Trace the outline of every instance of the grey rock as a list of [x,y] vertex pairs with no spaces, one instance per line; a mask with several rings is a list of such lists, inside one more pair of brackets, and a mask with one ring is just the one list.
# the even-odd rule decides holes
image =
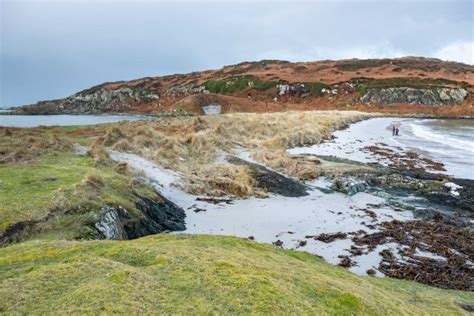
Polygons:
[[104,206],[101,211],[102,214],[99,221],[95,225],[95,227],[100,234],[106,239],[117,240],[125,240],[129,238],[123,226],[122,218],[131,217],[126,210],[120,206],[118,207]]
[[465,89],[459,88],[442,88],[424,89],[405,87],[393,87],[391,88],[377,88],[369,89],[365,95],[360,100],[364,103],[368,104],[371,103],[384,105],[406,103],[411,104],[434,105],[449,105],[458,104],[463,102],[468,93]]
[[356,180],[348,178],[344,179],[337,179],[332,183],[331,188],[332,189],[339,192],[346,194],[350,196],[355,194],[361,192],[367,191],[369,189],[369,185],[364,181]]
[[125,112],[129,111],[132,105],[142,103],[150,103],[155,102],[160,99],[158,94],[143,87],[135,88],[128,88],[106,89],[103,87],[99,86],[86,90],[82,91],[60,100],[42,101],[32,105],[28,105],[17,108],[15,112],[22,114],[49,114],[66,113],[77,114],[81,113],[86,114],[93,114],[107,112]]
[[186,216],[184,210],[162,196],[160,201],[156,201],[145,197],[140,197],[136,202],[136,206],[140,214],[132,214],[122,207],[104,206],[101,210],[100,219],[95,223],[95,227],[99,236],[105,239],[121,240],[134,239],[153,234],[174,231],[181,231],[186,229],[184,220]]
[[235,165],[243,165],[249,167],[252,175],[256,182],[258,187],[263,189],[268,192],[277,194],[288,197],[299,197],[308,195],[308,187],[301,183],[269,169],[261,165],[244,160],[230,155],[227,159],[227,161]]

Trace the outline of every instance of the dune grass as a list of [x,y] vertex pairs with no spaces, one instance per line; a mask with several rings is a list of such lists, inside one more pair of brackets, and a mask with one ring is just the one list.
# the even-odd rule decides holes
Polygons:
[[246,167],[227,164],[222,158],[227,154],[242,152],[249,154],[256,160],[275,170],[300,179],[313,179],[319,176],[320,172],[318,165],[313,161],[290,155],[285,150],[289,147],[317,144],[325,139],[329,139],[333,131],[350,123],[371,116],[371,114],[357,112],[319,111],[310,111],[306,112],[250,113],[231,114],[185,118],[174,118],[157,120],[146,122],[131,122],[109,127],[103,136],[96,139],[96,144],[120,151],[133,152],[154,161],[162,166],[178,171],[186,182],[184,188],[193,194],[228,195],[240,197],[255,195],[260,196],[265,194],[249,180],[250,176]]
[[[100,216],[100,210],[104,205],[113,206],[122,206],[133,214],[139,214],[135,207],[136,194],[153,198],[157,196],[151,187],[140,181],[122,164],[117,164],[111,161],[105,148],[98,146],[92,146],[87,155],[80,155],[74,151],[74,144],[77,139],[84,141],[83,131],[79,130],[79,137],[71,137],[67,135],[77,130],[69,128],[50,128],[41,127],[30,129],[10,129],[0,128],[0,235],[14,224],[29,221],[27,227],[9,238],[10,242],[32,238],[53,239],[85,239],[96,238],[93,226]],[[84,130],[88,133],[92,131],[89,126]]]
[[339,267],[335,267],[308,253],[278,249],[271,246],[231,237],[176,235],[155,235],[131,241],[46,242],[32,241],[0,249],[0,313],[46,314],[51,313],[96,313],[223,314],[300,314],[379,315],[395,314],[416,315],[457,315],[468,314],[459,305],[474,305],[474,293],[442,290],[406,281],[357,276]]
[[31,129],[15,128],[8,128],[0,127],[0,164],[7,163],[27,163],[32,161],[47,153],[54,153],[60,151],[71,151],[73,144],[70,139],[64,136],[59,129],[40,127]]
[[31,129],[0,129],[0,163],[30,163],[49,153],[72,151],[74,144],[89,146],[89,154],[94,158],[94,166],[111,166],[106,149],[135,153],[153,161],[162,166],[179,172],[184,180],[182,187],[190,193],[217,196],[227,195],[236,197],[263,196],[267,193],[256,187],[247,167],[228,164],[223,158],[227,155],[241,152],[275,170],[302,180],[318,178],[322,171],[316,162],[300,157],[288,155],[286,148],[290,147],[316,144],[330,138],[331,132],[350,123],[374,115],[365,113],[345,111],[308,111],[304,112],[252,113],[238,113],[213,116],[163,118],[150,121],[124,122],[99,126],[77,127],[42,127]]

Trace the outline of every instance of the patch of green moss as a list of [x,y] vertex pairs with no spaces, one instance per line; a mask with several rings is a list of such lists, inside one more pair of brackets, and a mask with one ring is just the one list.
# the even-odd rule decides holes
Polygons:
[[0,311],[4,313],[128,313],[199,314],[332,314],[336,315],[425,314],[462,315],[464,311],[459,304],[474,305],[474,294],[469,292],[447,291],[411,282],[385,278],[359,277],[339,267],[332,266],[309,254],[279,249],[270,246],[232,237],[177,235],[155,235],[131,241],[46,242],[34,241],[13,245],[0,249]]
[[328,90],[329,86],[321,82],[305,82],[304,85],[309,88],[311,93],[314,95],[319,96],[323,94],[321,91],[323,88]]
[[95,166],[92,158],[87,156],[81,156],[66,152],[57,152],[53,155],[44,155],[32,163],[25,164],[9,163],[0,165],[0,234],[12,224],[25,221],[44,220],[50,213],[54,214],[54,219],[44,221],[40,230],[30,230],[20,238],[23,240],[32,238],[51,239],[90,239],[95,237],[93,227],[99,216],[99,211],[104,205],[115,206],[121,206],[127,209],[132,216],[141,216],[141,212],[135,208],[136,194],[151,197],[155,196],[153,189],[143,183],[134,181],[130,175],[117,173],[112,166]]
[[85,173],[92,168],[92,161],[86,157],[76,155],[69,153],[67,154],[48,155],[35,162],[27,164],[16,164],[12,163],[4,164],[0,164],[0,233],[4,231],[6,227],[13,223],[26,220],[36,220],[46,216],[53,204],[54,197],[61,188],[78,183],[83,179]]
[[390,59],[362,59],[360,60],[349,60],[338,62],[336,66],[338,70],[350,71],[354,71],[367,68],[371,68],[380,67],[386,65],[390,63]]
[[237,76],[229,78],[218,80],[210,80],[204,83],[205,89],[212,93],[233,93],[241,91],[247,88],[251,88],[263,91],[276,87],[277,82],[273,81],[262,81],[256,77],[250,76]]

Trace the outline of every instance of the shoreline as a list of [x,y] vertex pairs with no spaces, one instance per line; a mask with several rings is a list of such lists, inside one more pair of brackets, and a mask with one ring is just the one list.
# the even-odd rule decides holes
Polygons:
[[[469,289],[469,275],[465,273],[463,281],[453,283],[450,267],[446,266],[447,258],[468,262],[469,248],[465,248],[469,239],[463,240],[463,245],[453,244],[458,233],[466,230],[464,224],[469,223],[469,216],[457,218],[454,212],[449,212],[450,204],[466,199],[460,207],[464,209],[473,197],[474,185],[465,195],[463,186],[453,183],[461,180],[443,175],[432,175],[422,166],[410,174],[393,167],[380,165],[376,160],[370,164],[375,169],[371,172],[347,172],[338,177],[322,178],[304,183],[310,188],[308,197],[288,198],[273,194],[264,199],[252,198],[241,200],[221,201],[217,199],[212,203],[201,197],[186,193],[173,186],[174,181],[180,181],[180,177],[140,157],[129,154],[120,154],[114,158],[141,172],[169,199],[186,210],[186,233],[198,234],[228,235],[246,238],[280,247],[305,251],[322,257],[330,263],[343,266],[360,275],[388,276],[410,279],[415,277],[404,273],[405,269],[412,269],[416,266],[406,263],[406,259],[418,262],[421,266],[414,270],[422,278],[421,282],[444,288]],[[390,229],[396,232],[398,227],[404,227],[407,235],[412,234],[417,222],[423,223],[424,232],[418,237],[421,241],[433,230],[443,228],[446,232],[446,244],[450,244],[456,253],[446,252],[441,244],[432,244],[427,248],[420,243],[407,243],[403,234],[394,236]],[[350,164],[361,167],[365,163],[339,158],[332,163],[330,157],[316,156],[325,163]],[[440,283],[428,271],[430,265],[436,265],[449,281]],[[419,190],[419,183],[423,183],[440,196],[438,200],[426,200],[426,193]],[[432,210],[432,206],[447,208],[447,213]],[[360,124],[365,121],[351,124],[336,132],[346,131],[356,124]],[[373,182],[383,177],[387,178],[390,184]],[[383,236],[383,242],[373,240],[374,236]],[[413,194],[420,196],[416,199],[406,198]],[[472,238],[472,233],[466,232],[466,238]],[[454,269],[458,274],[462,265]],[[457,188],[461,188],[461,198],[458,194]],[[398,268],[403,261],[403,268]],[[299,147],[304,150],[309,147]]]
[[[360,113],[326,112],[250,115],[244,114],[117,124],[100,128],[85,129],[66,142],[74,143],[75,137],[94,136],[94,140],[82,139],[84,147],[73,152],[85,160],[93,159],[94,166],[104,166],[125,172],[132,170],[125,178],[145,183],[184,214],[187,234],[232,235],[288,249],[295,249],[321,256],[334,265],[340,265],[360,275],[384,275],[414,280],[443,288],[470,290],[469,275],[464,272],[474,260],[469,259],[472,234],[474,205],[474,181],[458,179],[430,172],[426,168],[439,168],[438,164],[419,155],[390,148],[387,144],[361,151],[371,144],[354,132],[354,128],[380,121],[390,122],[392,118],[372,116]],[[98,209],[99,226],[108,232],[110,227],[122,228],[127,215],[120,206],[115,209]],[[336,158],[316,152],[304,152],[312,148],[303,145],[322,142],[317,148],[339,143],[344,133],[356,136],[350,142],[358,146],[351,149],[347,142],[340,145],[342,152]],[[107,181],[88,177],[86,184],[109,189]],[[388,132],[384,123],[366,131],[371,136]],[[443,231],[443,245],[426,238],[439,230]],[[23,131],[4,128],[6,140]],[[39,143],[45,142],[40,129],[33,129],[24,133],[37,133]],[[435,279],[428,269],[436,269],[443,277],[442,282]],[[206,172],[201,173],[203,155],[211,151],[216,154],[205,157]],[[257,156],[254,147],[262,149],[260,144],[272,144]],[[57,136],[66,130],[54,129]],[[132,232],[123,236],[139,236]],[[358,154],[364,159],[356,162]],[[373,155],[384,155],[375,160]],[[406,271],[417,271],[415,276]],[[105,201],[97,200],[99,207]],[[282,162],[274,161],[283,156]],[[188,134],[182,135],[183,128]],[[454,260],[455,264],[445,264]]]
[[[0,116],[7,116],[11,115],[22,116],[56,116],[61,115],[82,116],[80,115],[89,116],[133,116],[156,117],[164,117],[176,115],[179,116],[205,116],[203,113],[190,113],[186,112],[182,114],[176,113],[176,110],[160,112],[112,112],[90,113],[77,113],[73,112],[63,113],[28,113],[6,112],[10,110],[6,108],[5,112],[0,111]],[[323,112],[330,111],[358,111],[369,114],[378,114],[383,117],[426,119],[449,119],[470,120],[474,119],[474,116],[466,115],[432,115],[417,113],[408,114],[398,113],[392,113],[365,111],[362,109],[345,109],[336,108],[332,109],[315,109],[310,111],[319,111]],[[271,111],[267,113],[294,111],[299,112],[304,112],[309,110],[288,109],[278,111]],[[221,114],[251,113],[261,113],[259,112],[225,112]],[[393,107],[397,105],[389,105]]]

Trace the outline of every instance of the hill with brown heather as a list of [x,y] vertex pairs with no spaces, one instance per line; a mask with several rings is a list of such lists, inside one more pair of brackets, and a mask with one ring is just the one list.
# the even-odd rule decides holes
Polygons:
[[221,103],[225,112],[264,112],[288,110],[311,110],[344,109],[405,114],[419,114],[443,116],[474,116],[474,66],[453,62],[447,62],[437,59],[417,57],[406,57],[394,59],[381,59],[302,62],[294,63],[275,60],[265,60],[257,62],[246,62],[213,70],[156,77],[149,77],[135,80],[106,83],[82,91],[63,99],[48,101],[43,101],[16,109],[16,113],[27,114],[88,113],[86,114],[111,112],[140,113],[167,112],[171,110],[181,110],[187,112],[200,113],[202,106],[211,103]]

